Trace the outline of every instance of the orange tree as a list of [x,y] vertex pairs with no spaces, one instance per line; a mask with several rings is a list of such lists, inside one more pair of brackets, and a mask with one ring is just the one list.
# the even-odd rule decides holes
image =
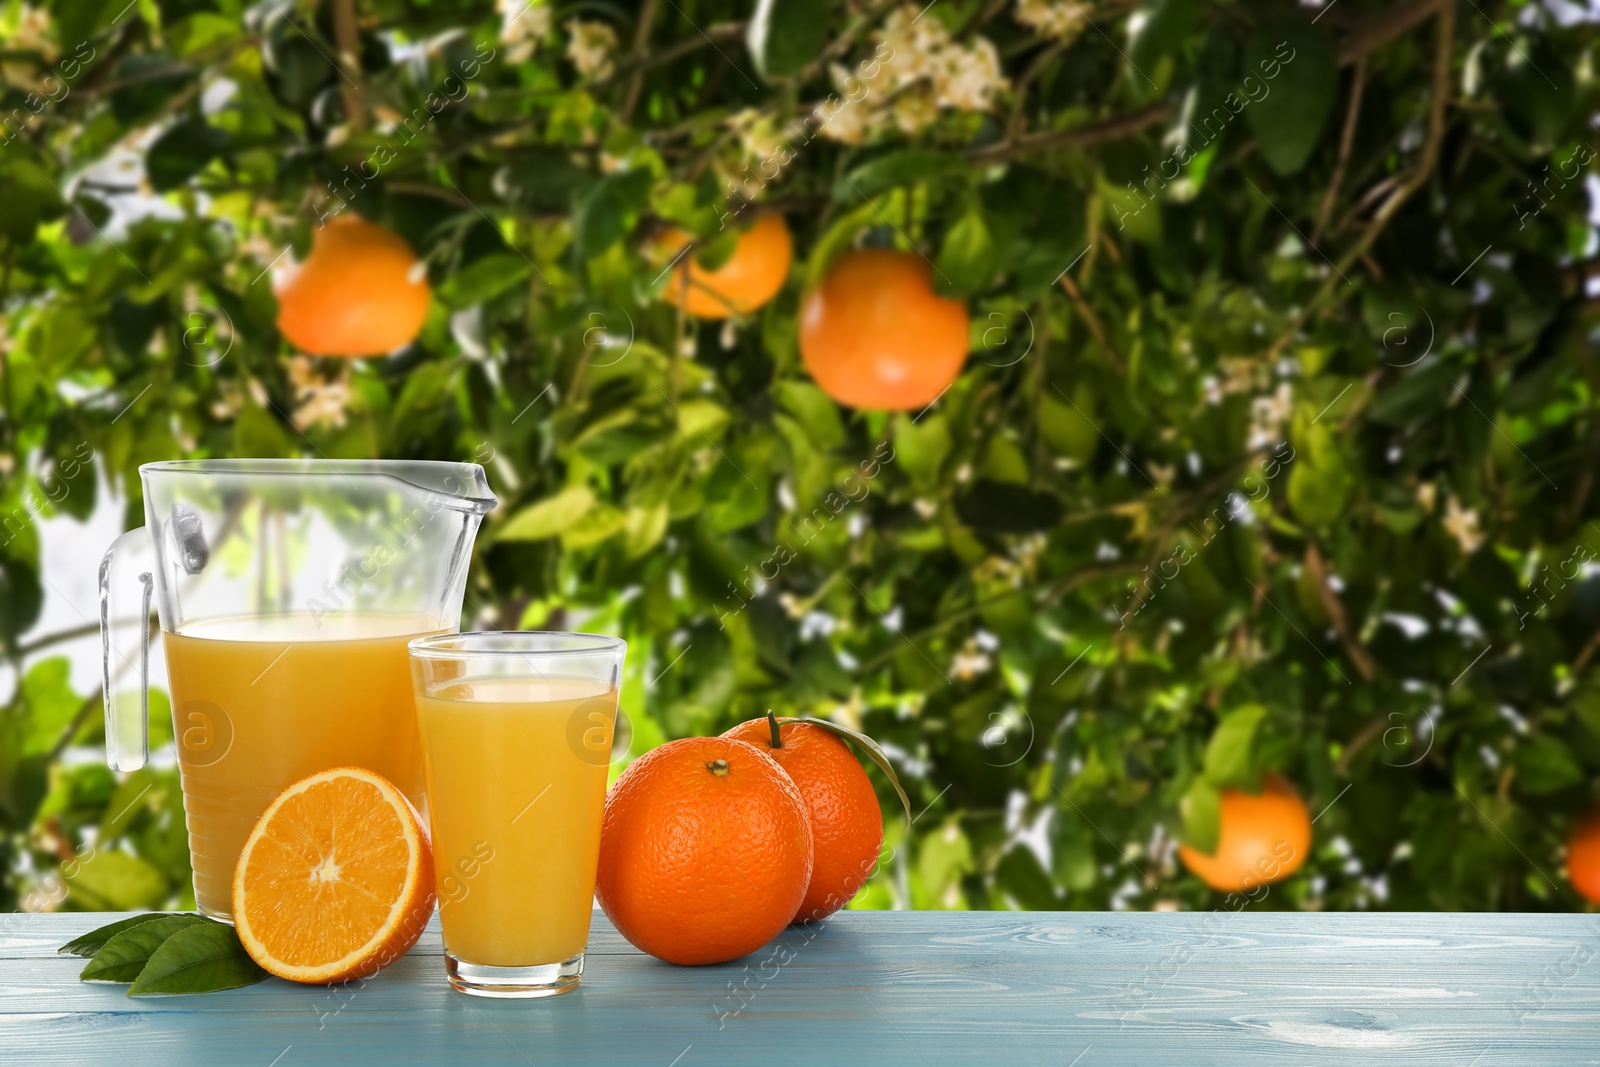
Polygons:
[[[1256,907],[1573,908],[1562,839],[1591,804],[1600,751],[1594,474],[1600,453],[1591,303],[1595,36],[1570,5],[1353,0],[1318,8],[1276,0],[934,0],[672,0],[426,4],[381,0],[270,3],[86,0],[0,6],[0,633],[17,681],[0,725],[4,903],[37,907],[147,906],[187,892],[181,813],[170,771],[120,780],[95,764],[97,696],[73,691],[40,614],[39,517],[87,514],[108,487],[139,522],[138,463],[177,456],[431,457],[482,462],[503,501],[479,538],[469,593],[473,625],[606,628],[630,639],[630,752],[774,711],[827,716],[880,737],[910,786],[916,821],[888,818],[885,860],[857,904],[944,907],[1214,906],[1219,900],[1175,860],[1179,841],[1206,852],[1218,840],[1221,791],[1283,774],[1315,817],[1312,844]],[[925,265],[936,296],[966,309],[968,356],[950,387],[910,410],[847,408],[818,386],[799,353],[802,307],[844,254],[893,248]],[[432,294],[416,340],[382,358],[310,358],[279,334],[274,279],[347,212],[391,230],[419,256]],[[776,297],[726,318],[696,319],[664,290],[721,271],[752,224],[780,213],[794,257]],[[911,315],[864,318],[849,352],[867,381],[877,356],[943,328]]]

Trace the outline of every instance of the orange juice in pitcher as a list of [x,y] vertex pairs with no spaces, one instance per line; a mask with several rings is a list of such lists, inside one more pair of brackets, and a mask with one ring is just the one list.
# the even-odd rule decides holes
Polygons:
[[147,759],[145,675],[148,667],[150,608],[159,613],[168,670],[197,904],[208,915],[227,919],[234,866],[243,841],[268,803],[289,783],[318,771],[351,764],[387,777],[424,811],[425,792],[406,644],[416,636],[457,630],[471,540],[482,516],[494,503],[480,467],[463,464],[375,461],[219,460],[152,464],[141,467],[148,525],[118,538],[101,567],[108,761],[115,770],[135,769]]

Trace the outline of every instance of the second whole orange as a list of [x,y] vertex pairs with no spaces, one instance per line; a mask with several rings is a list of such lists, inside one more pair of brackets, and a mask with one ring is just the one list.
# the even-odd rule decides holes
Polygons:
[[629,766],[606,797],[595,895],[610,921],[631,944],[658,958],[681,966],[723,963],[754,952],[784,929],[803,900],[812,870],[813,838],[804,800],[781,766],[757,747],[736,739],[683,738],[652,749]]
[[834,400],[851,407],[897,411],[921,410],[939,397],[957,378],[968,354],[969,315],[963,302],[939,296],[931,285],[931,266],[916,253],[867,247],[846,253],[803,299],[799,325],[799,346],[803,361],[819,387]]
[[1184,865],[1211,888],[1221,892],[1250,892],[1260,886],[1289,877],[1306,861],[1311,843],[1311,822],[1307,807],[1287,780],[1275,773],[1265,774],[1260,793],[1252,794],[1236,789],[1221,790],[1220,830],[1216,847],[1209,855],[1185,845],[1179,847],[1179,856]]
[[815,921],[836,912],[852,899],[875,869],[883,839],[883,818],[877,795],[864,769],[845,742],[822,726],[801,722],[778,722],[770,718],[757,718],[738,725],[721,736],[751,742],[766,751],[789,774],[806,802],[814,840],[814,864],[806,895],[793,919],[797,922]]

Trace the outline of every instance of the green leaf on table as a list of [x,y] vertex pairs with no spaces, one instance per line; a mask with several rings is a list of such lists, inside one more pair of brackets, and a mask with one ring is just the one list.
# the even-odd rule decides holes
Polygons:
[[182,930],[195,925],[214,921],[196,914],[179,914],[155,917],[118,932],[103,944],[80,974],[80,980],[130,983],[137,979],[152,955],[169,938]]
[[1258,703],[1240,707],[1221,720],[1213,732],[1204,756],[1205,778],[1213,786],[1255,788],[1257,781],[1254,759],[1254,748],[1259,729],[1267,713],[1267,709]]
[[822,53],[829,38],[831,0],[759,0],[746,31],[746,44],[759,75],[764,79],[794,75]]
[[1244,76],[1261,81],[1268,91],[1259,100],[1230,95],[1245,110],[1248,123],[1259,143],[1261,154],[1276,173],[1284,176],[1301,170],[1319,141],[1335,101],[1338,82],[1336,49],[1330,36],[1308,22],[1289,19],[1274,19],[1261,22],[1247,42],[1243,51]]
[[234,988],[259,982],[269,976],[246,953],[233,927],[223,923],[208,922],[181,930],[166,939],[155,951],[128,991],[129,996],[157,994],[192,994]]
[[95,929],[69,942],[58,949],[58,953],[86,957],[92,957],[114,936],[124,931],[158,918],[171,917],[171,913],[142,913]]

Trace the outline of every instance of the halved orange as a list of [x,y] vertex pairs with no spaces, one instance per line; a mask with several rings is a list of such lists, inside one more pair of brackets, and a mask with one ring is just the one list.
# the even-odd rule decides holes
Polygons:
[[234,873],[232,914],[242,946],[261,967],[277,977],[303,983],[329,984],[367,977],[406,953],[415,944],[434,909],[435,887],[431,843],[418,814],[398,788],[381,776],[361,768],[345,767],[319,772],[291,784],[270,803],[245,842]]

